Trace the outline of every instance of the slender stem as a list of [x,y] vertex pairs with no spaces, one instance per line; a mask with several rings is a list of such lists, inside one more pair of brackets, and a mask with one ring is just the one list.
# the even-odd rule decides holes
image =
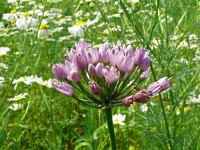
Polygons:
[[[170,150],[173,150],[173,146],[172,142],[171,135],[168,122],[167,119],[166,113],[165,112],[163,100],[160,93],[159,92],[159,97],[161,106],[162,112],[164,118],[166,130],[168,141],[168,145],[169,143]],[[156,81],[156,77],[153,67],[152,63],[151,65],[150,65],[154,80]]]
[[103,111],[105,111],[107,124],[110,137],[110,139],[112,150],[116,150],[116,142],[114,130],[112,116],[112,109],[110,108],[108,108]]

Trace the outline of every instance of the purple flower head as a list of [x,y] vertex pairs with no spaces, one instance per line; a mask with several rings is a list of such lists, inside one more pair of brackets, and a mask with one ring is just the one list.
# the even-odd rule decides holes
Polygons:
[[103,77],[104,73],[105,66],[101,63],[98,63],[95,68],[96,75],[99,77]]
[[100,94],[102,89],[98,84],[98,83],[92,80],[90,80],[89,83],[89,89],[91,93],[95,95],[99,95]]
[[88,67],[88,71],[89,75],[93,76],[96,75],[95,66],[93,64],[89,64]]
[[135,64],[139,65],[140,64],[141,64],[143,59],[146,52],[144,48],[139,49],[141,48],[137,48],[135,53],[134,56],[135,54],[134,60]]
[[102,62],[107,63],[108,61],[108,50],[110,47],[109,43],[107,42],[105,43],[104,44],[100,46],[99,51],[99,60]]
[[144,103],[148,101],[150,97],[150,94],[147,90],[143,89],[138,92],[133,96],[133,100],[140,103]]
[[150,73],[150,68],[149,68],[141,74],[140,77],[141,80],[144,80],[148,78]]
[[53,64],[52,71],[55,77],[59,80],[61,80],[66,79],[68,74],[66,69],[64,65],[62,64],[55,64],[54,66]]
[[122,104],[128,107],[134,102],[133,96],[129,96],[127,97],[122,100]]
[[[67,78],[67,83],[62,83],[58,81],[53,81],[52,83],[54,88],[65,95],[72,96],[73,92],[72,88],[69,84],[73,85],[78,90],[82,91],[83,98],[79,98],[78,95],[73,97],[78,100],[92,107],[99,108],[105,108],[114,106],[118,105],[122,105],[129,106],[135,102],[144,103],[148,101],[150,97],[168,89],[170,86],[169,79],[166,77],[162,78],[159,80],[150,84],[146,90],[138,87],[137,83],[149,77],[150,71],[150,58],[148,53],[145,48],[137,48],[134,53],[132,46],[119,45],[119,44],[112,46],[107,42],[97,47],[86,43],[83,39],[81,41],[75,44],[75,48],[67,52],[68,56],[67,60],[63,64],[59,64],[53,65],[52,70],[55,77],[60,80],[66,80]],[[137,90],[137,94],[129,96],[133,89]],[[88,83],[88,89],[85,89],[85,83]],[[119,100],[123,98],[121,97],[125,97],[120,103]],[[138,82],[138,74],[140,79]],[[85,100],[86,97],[89,100]],[[81,74],[83,76],[81,79]],[[79,84],[76,86],[75,84]],[[135,86],[132,88],[130,87]]]
[[118,80],[120,76],[120,72],[114,67],[112,66],[111,68],[105,69],[104,75],[106,82],[111,84]]
[[52,83],[53,88],[54,88],[61,93],[67,96],[72,96],[74,93],[72,87],[70,85],[66,83],[62,83],[56,80],[53,80]]

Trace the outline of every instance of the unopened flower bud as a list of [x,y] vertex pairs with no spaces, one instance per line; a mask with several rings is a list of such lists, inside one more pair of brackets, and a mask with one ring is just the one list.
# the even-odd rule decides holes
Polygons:
[[106,82],[111,84],[115,82],[119,79],[120,75],[120,73],[116,68],[112,66],[111,68],[103,70],[105,71],[104,74],[104,75]]
[[91,93],[95,95],[99,95],[100,94],[102,89],[98,84],[98,83],[92,80],[90,80],[89,83],[89,89]]
[[149,68],[141,74],[140,77],[141,80],[144,80],[149,77],[150,72],[150,68]]
[[139,65],[140,64],[141,64],[145,54],[145,49],[143,48],[141,49],[137,48],[137,51],[136,49],[134,60],[135,64]]
[[86,68],[87,66],[87,62],[86,57],[85,57],[81,55],[79,55],[78,57],[77,55],[76,62],[76,63],[79,69],[82,70]]
[[70,71],[69,80],[73,81],[74,82],[78,82],[80,79],[80,71],[78,69],[74,69]]
[[128,46],[125,50],[125,52],[127,55],[132,56],[134,55],[132,47],[129,45]]
[[152,97],[153,96],[159,93],[160,92],[167,90],[170,86],[170,83],[168,77],[164,77],[162,78],[157,81],[150,84],[147,88],[147,89],[150,93]]
[[158,81],[161,87],[161,91],[160,92],[167,90],[170,86],[170,82],[168,78],[169,77],[164,77],[158,80]]
[[90,63],[88,66],[88,73],[92,76],[96,75],[95,66],[94,65]]
[[150,94],[147,90],[143,89],[138,92],[133,96],[133,100],[140,103],[144,103],[148,101],[150,97]]
[[67,96],[72,96],[74,93],[72,87],[70,85],[66,83],[62,83],[56,80],[53,80],[52,83],[53,88],[54,88],[61,93]]
[[99,77],[103,77],[103,71],[105,68],[103,64],[102,63],[98,63],[95,68],[96,75]]
[[127,97],[122,100],[122,104],[128,107],[134,102],[133,97],[134,96],[129,96]]
[[105,43],[102,45],[101,46],[99,49],[99,59],[100,61],[105,63],[108,62],[108,50],[110,46],[109,47],[109,43],[105,42],[107,43]]
[[145,56],[147,57],[144,57],[140,65],[139,66],[140,69],[144,71],[146,71],[150,66],[150,60],[149,56]]
[[55,77],[59,80],[61,80],[66,79],[68,74],[67,75],[67,70],[65,68],[63,64],[55,64],[54,66],[53,64],[52,71]]

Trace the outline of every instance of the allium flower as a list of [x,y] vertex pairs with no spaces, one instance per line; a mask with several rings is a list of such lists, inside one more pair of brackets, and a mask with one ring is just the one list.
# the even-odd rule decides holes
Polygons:
[[[132,104],[137,102],[140,103],[146,103],[153,96],[159,93],[168,89],[170,85],[167,77],[162,78],[156,82],[152,83],[146,88],[148,89],[137,87],[137,83],[143,81],[149,76],[150,60],[149,53],[146,49],[142,48],[137,48],[135,53],[130,45],[129,47],[118,45],[112,46],[108,43],[104,43],[98,47],[88,44],[83,40],[75,44],[75,49],[66,52],[68,57],[65,63],[53,65],[52,70],[55,77],[59,80],[64,80],[61,82],[56,80],[52,81],[52,86],[58,91],[63,94],[67,96],[71,96],[80,102],[92,107],[96,108],[100,108],[105,111],[108,129],[109,129],[110,133],[112,149],[116,149],[115,139],[114,134],[113,123],[116,124],[124,125],[125,115],[120,114],[112,115],[111,109],[116,106],[120,106],[124,105],[128,107]],[[72,28],[69,28],[69,32],[74,36],[82,35],[83,31],[81,31],[80,35],[78,31],[72,32]],[[142,111],[147,111],[148,107],[144,107]],[[83,94],[76,93],[75,89],[76,90]],[[82,97],[78,96],[81,95]]]
[[120,114],[117,114],[113,115],[113,124],[118,124],[123,126],[124,124],[125,126],[124,120],[125,122],[125,117],[127,116]]
[[[137,80],[141,78],[140,82],[149,77],[150,71],[150,61],[149,52],[144,48],[137,48],[135,52],[130,45],[128,47],[119,45],[112,46],[108,43],[101,44],[99,47],[94,46],[87,43],[83,40],[75,44],[75,49],[67,51],[67,58],[64,63],[52,65],[52,71],[55,77],[59,80],[63,80],[62,82],[56,81],[52,81],[52,86],[57,90],[67,96],[71,96],[76,99],[90,106],[97,108],[106,108],[121,105],[129,106],[135,102],[142,103],[146,103],[150,98],[152,96],[169,88],[169,81],[167,77],[161,79],[156,82],[149,85],[147,88],[148,89],[137,87]],[[74,94],[77,90],[84,94],[84,99],[79,97]]]

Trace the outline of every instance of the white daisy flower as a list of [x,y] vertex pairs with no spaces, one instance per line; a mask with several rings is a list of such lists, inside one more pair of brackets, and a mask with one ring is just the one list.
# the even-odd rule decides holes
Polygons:
[[10,48],[6,47],[0,47],[0,57],[8,54],[6,53],[10,51]]
[[6,64],[2,63],[0,63],[0,68],[2,68],[6,70],[8,69],[8,66]]
[[38,32],[38,38],[48,38],[49,36],[48,28],[47,24],[41,24]]
[[74,26],[68,28],[69,33],[74,37],[78,37],[76,36],[80,37],[83,37],[84,35],[84,31],[82,27],[78,25],[74,25]]
[[14,111],[16,111],[23,108],[23,105],[22,104],[14,103],[8,107],[10,109]]
[[27,12],[24,12],[20,18],[18,20],[17,18],[16,25],[18,29],[27,29],[31,27],[36,27],[38,23],[38,20],[32,17],[31,18]]
[[147,112],[148,108],[147,104],[143,104],[141,107],[141,111],[143,112]]
[[123,126],[124,125],[126,124],[123,122],[125,119],[126,115],[119,114],[115,114],[114,116],[113,114],[113,124],[118,124]]
[[35,82],[35,77],[33,76],[24,76],[26,77],[21,77],[18,79],[13,80],[13,84],[18,84],[16,83],[22,82],[26,84],[27,85],[32,84],[32,82]]
[[3,14],[3,20],[12,21],[16,21],[18,19],[18,15],[16,10],[13,10],[9,13],[7,13]]
[[9,101],[18,101],[22,99],[27,98],[25,97],[29,94],[27,93],[23,93],[25,94],[20,94],[12,98],[6,99]]
[[4,77],[0,77],[0,86],[2,86],[5,80]]

